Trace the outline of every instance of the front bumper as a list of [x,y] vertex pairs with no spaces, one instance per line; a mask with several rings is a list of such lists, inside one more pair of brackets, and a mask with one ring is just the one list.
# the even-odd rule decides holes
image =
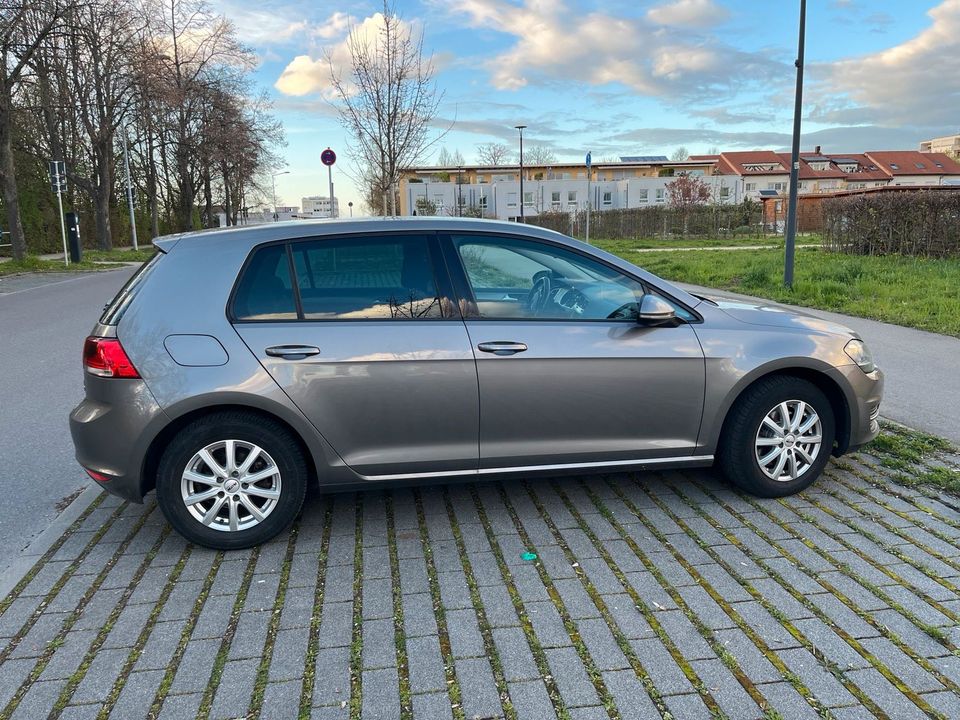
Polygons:
[[142,380],[103,378],[85,375],[86,398],[71,412],[69,421],[77,461],[86,469],[96,474],[97,484],[106,491],[133,502],[143,502],[143,487],[141,475],[150,438],[155,436],[154,428],[164,425],[165,415]]
[[884,374],[878,369],[866,374],[855,364],[836,368],[843,374],[852,392],[848,397],[850,416],[850,436],[845,451],[851,451],[873,440],[880,432],[879,413],[884,387]]

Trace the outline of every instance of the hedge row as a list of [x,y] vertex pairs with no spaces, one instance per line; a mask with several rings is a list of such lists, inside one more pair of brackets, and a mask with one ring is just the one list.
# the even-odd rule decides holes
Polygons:
[[[748,201],[737,205],[726,205],[716,204],[695,206],[685,210],[665,205],[639,208],[592,211],[590,218],[590,232],[592,237],[615,240],[620,239],[640,239],[658,237],[724,238],[740,235],[759,235],[761,231],[761,206],[757,203]],[[586,230],[586,210],[574,213],[560,212],[547,212],[526,219],[526,223],[554,230],[574,237],[583,238]]]
[[893,254],[939,258],[960,257],[960,187],[938,190],[907,190],[900,192],[884,192],[826,199],[823,204],[823,241],[825,249],[837,252],[865,255],[886,255]]

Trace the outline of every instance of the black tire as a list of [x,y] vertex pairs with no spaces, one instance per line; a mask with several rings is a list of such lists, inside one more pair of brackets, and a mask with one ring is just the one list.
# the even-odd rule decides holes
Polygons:
[[[835,438],[835,418],[830,402],[821,390],[808,381],[793,376],[770,376],[759,381],[744,392],[736,401],[726,418],[718,449],[718,464],[726,478],[735,485],[756,496],[768,498],[782,497],[796,493],[808,487],[819,477],[830,458]],[[768,412],[780,403],[797,399],[811,405],[820,418],[822,443],[814,462],[795,480],[776,480],[764,473],[756,456],[756,437],[761,424]]]
[[[266,542],[286,529],[296,517],[303,503],[308,482],[308,471],[300,446],[285,428],[277,422],[256,413],[241,411],[225,411],[204,416],[188,424],[179,431],[165,449],[159,464],[156,481],[158,503],[165,517],[176,530],[192,543],[219,550],[243,549]],[[263,449],[273,460],[280,474],[280,496],[272,510],[257,524],[249,528],[232,531],[219,530],[206,526],[188,511],[181,492],[181,478],[193,456],[208,445],[230,439],[252,443]]]

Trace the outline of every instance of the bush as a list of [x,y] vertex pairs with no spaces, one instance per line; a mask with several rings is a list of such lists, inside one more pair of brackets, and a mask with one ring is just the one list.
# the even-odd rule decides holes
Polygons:
[[901,255],[938,258],[960,257],[960,188],[944,188],[940,189],[888,191],[828,199],[823,202],[823,242],[825,249],[857,255]]

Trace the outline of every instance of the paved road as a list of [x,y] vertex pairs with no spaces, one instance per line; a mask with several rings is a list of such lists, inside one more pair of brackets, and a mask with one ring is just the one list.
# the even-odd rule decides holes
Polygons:
[[[797,310],[845,325],[857,331],[867,342],[886,378],[885,393],[880,415],[905,425],[943,437],[960,447],[960,339],[952,337],[845,315],[807,308],[793,307]],[[715,296],[724,296],[755,303],[757,298],[729,292],[681,284],[690,291]]]
[[57,503],[86,485],[86,476],[75,462],[67,424],[68,413],[82,396],[81,350],[83,341],[103,307],[133,271],[125,270],[85,274],[29,275],[0,279],[0,459],[0,484],[5,502],[0,503],[0,547],[7,549],[0,554],[0,572],[13,557],[11,550],[24,547],[58,515]]

